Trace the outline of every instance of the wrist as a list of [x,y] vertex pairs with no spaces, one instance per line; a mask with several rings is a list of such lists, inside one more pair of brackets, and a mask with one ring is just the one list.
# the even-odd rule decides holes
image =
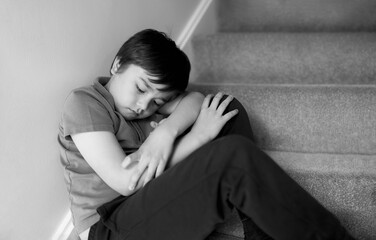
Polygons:
[[159,125],[152,133],[153,134],[155,134],[163,136],[165,138],[169,138],[175,140],[178,136],[178,131],[175,129],[162,124],[163,125]]
[[205,134],[200,132],[192,131],[190,133],[194,139],[194,141],[196,141],[199,145],[203,145],[211,141],[212,139]]

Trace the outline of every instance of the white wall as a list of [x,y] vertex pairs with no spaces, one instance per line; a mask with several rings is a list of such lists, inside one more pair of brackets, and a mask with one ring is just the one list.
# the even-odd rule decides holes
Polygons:
[[66,95],[75,87],[91,83],[95,76],[108,74],[108,70],[115,53],[123,42],[132,34],[144,28],[154,28],[170,33],[174,39],[178,36],[200,0],[107,0],[82,0],[78,1],[70,0],[59,1],[43,0],[0,0],[0,132],[1,137],[0,150],[0,240],[42,240],[51,238],[68,209],[68,205],[62,171],[59,161],[56,138],[60,111]]

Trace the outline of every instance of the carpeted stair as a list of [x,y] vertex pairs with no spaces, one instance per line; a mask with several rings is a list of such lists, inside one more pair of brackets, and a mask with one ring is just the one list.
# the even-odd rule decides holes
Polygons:
[[[243,104],[247,110],[254,130],[257,145],[264,150],[302,186],[338,217],[347,229],[358,239],[376,239],[376,50],[376,17],[376,3],[370,0],[348,2],[336,0],[325,1],[321,0],[289,0],[285,1],[271,0],[219,0],[217,4],[221,28],[218,33],[208,36],[197,36],[193,41],[194,57],[193,62],[196,79],[190,85],[190,89],[214,93],[220,91],[236,96]],[[219,225],[208,240],[228,240],[244,238],[242,225],[236,211],[225,223]],[[331,9],[332,18],[322,13],[325,7]],[[351,12],[352,19],[347,18]]]
[[201,80],[216,82],[237,82],[270,83],[324,84],[376,84],[376,33],[337,32],[333,33],[312,32],[308,33],[261,32],[255,33],[229,33],[225,32],[207,36],[199,36],[194,41],[194,48],[195,58],[197,62],[196,73]]
[[232,32],[254,32],[258,31],[265,32],[311,32],[316,31],[321,32],[354,31],[358,32],[363,31],[376,31],[376,2],[373,0],[359,0],[355,1],[343,0],[217,0],[218,4],[218,20],[221,31]]

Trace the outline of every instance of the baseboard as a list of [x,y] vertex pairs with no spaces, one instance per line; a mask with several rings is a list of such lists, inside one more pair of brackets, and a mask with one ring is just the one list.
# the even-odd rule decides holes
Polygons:
[[59,226],[59,227],[52,238],[52,240],[66,240],[70,234],[73,229],[73,224],[70,210],[68,210],[68,211],[64,218]]
[[176,42],[178,46],[182,49],[184,48],[188,41],[191,37],[194,31],[204,15],[208,9],[213,0],[201,0],[196,9],[190,18],[188,22],[182,31]]

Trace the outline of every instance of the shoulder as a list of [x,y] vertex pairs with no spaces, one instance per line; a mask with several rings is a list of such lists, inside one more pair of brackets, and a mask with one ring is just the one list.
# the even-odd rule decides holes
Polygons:
[[93,86],[87,86],[83,87],[77,88],[71,91],[68,95],[65,102],[65,105],[73,103],[83,103],[95,101],[98,101],[99,96],[100,97],[98,92],[97,92]]
[[111,106],[102,95],[91,86],[78,88],[70,92],[65,101],[62,113],[61,124],[64,129],[65,135],[69,135],[75,133],[91,131],[95,131],[104,130],[113,132],[113,111]]
[[93,86],[84,86],[86,87],[81,87],[73,90],[69,93],[65,101],[63,109],[63,113],[73,111],[83,111],[85,112],[93,109],[97,109],[97,111],[101,111],[110,112],[114,110],[114,106],[108,98],[100,92]]

